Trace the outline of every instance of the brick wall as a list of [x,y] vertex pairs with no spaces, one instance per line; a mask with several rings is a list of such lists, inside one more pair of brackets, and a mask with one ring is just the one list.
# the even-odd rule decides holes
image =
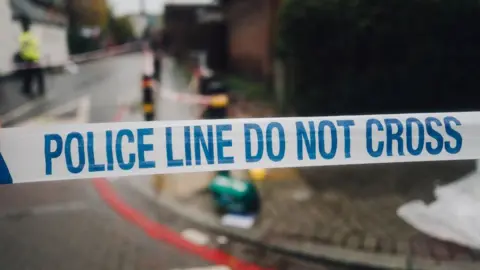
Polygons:
[[[197,13],[201,10],[213,12],[220,10],[217,6],[209,5],[178,5],[173,4],[165,6],[164,19],[165,26],[171,35],[172,39],[171,53],[180,58],[185,58],[194,50],[208,50],[210,54],[218,54],[222,56],[213,56],[213,58],[225,58],[224,53],[225,49],[222,46],[225,41],[224,33],[217,30],[222,27],[223,22],[216,23],[218,22],[203,23],[198,21]],[[218,69],[222,69],[224,65],[218,62],[211,68]],[[213,51],[211,46],[213,42],[217,43],[214,47]]]
[[233,0],[227,5],[226,9],[229,31],[229,46],[230,66],[233,71],[256,78],[268,78],[272,72],[272,34],[274,25],[273,23],[276,19],[276,9],[280,0]]

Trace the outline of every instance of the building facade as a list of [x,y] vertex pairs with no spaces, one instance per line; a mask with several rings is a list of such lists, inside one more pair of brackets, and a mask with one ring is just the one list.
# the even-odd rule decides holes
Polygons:
[[228,30],[229,58],[229,66],[234,72],[260,79],[271,78],[273,71],[273,52],[275,40],[275,35],[278,23],[277,13],[280,6],[281,0],[222,0],[221,3],[226,17]]
[[21,16],[27,16],[33,21],[32,31],[39,40],[41,48],[42,60],[51,65],[56,65],[64,62],[69,59],[69,55],[67,43],[67,32],[65,16],[58,12],[47,9],[31,0],[14,0],[6,1],[0,1],[0,27],[2,34],[0,37],[0,44],[2,44],[2,50],[0,50],[0,75],[8,75],[14,70],[13,59],[14,54],[18,51],[19,47],[18,39],[21,32],[21,27],[18,18]]
[[215,71],[220,72],[225,70],[228,57],[227,50],[227,31],[221,8],[217,5],[211,4],[194,5],[178,4],[168,4],[165,6],[164,19],[164,27],[169,33],[172,41],[171,48],[171,53],[178,58],[183,59],[197,53],[205,55],[208,66]]

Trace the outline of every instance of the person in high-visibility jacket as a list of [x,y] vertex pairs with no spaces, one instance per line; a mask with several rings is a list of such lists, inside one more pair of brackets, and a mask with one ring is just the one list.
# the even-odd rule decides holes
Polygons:
[[35,93],[32,93],[32,80],[36,79],[38,83],[38,90],[40,95],[44,95],[45,91],[44,78],[43,71],[39,64],[40,58],[41,57],[40,52],[39,43],[35,36],[30,32],[31,22],[29,19],[25,17],[21,19],[22,29],[23,31],[19,37],[20,49],[19,53],[23,64],[23,93],[30,96]]

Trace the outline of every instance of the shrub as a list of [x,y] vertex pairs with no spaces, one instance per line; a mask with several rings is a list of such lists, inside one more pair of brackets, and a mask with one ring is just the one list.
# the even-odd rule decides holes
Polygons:
[[480,104],[477,100],[480,76],[480,31],[480,5],[478,1],[468,0],[388,0],[285,0],[280,13],[278,52],[288,63],[295,73],[293,104],[300,115],[312,115],[352,114],[470,110],[480,108]]

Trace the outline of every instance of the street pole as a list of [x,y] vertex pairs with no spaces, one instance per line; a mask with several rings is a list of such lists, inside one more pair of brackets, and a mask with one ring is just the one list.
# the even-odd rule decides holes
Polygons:
[[141,15],[145,16],[146,14],[146,7],[145,0],[140,0],[140,11]]

